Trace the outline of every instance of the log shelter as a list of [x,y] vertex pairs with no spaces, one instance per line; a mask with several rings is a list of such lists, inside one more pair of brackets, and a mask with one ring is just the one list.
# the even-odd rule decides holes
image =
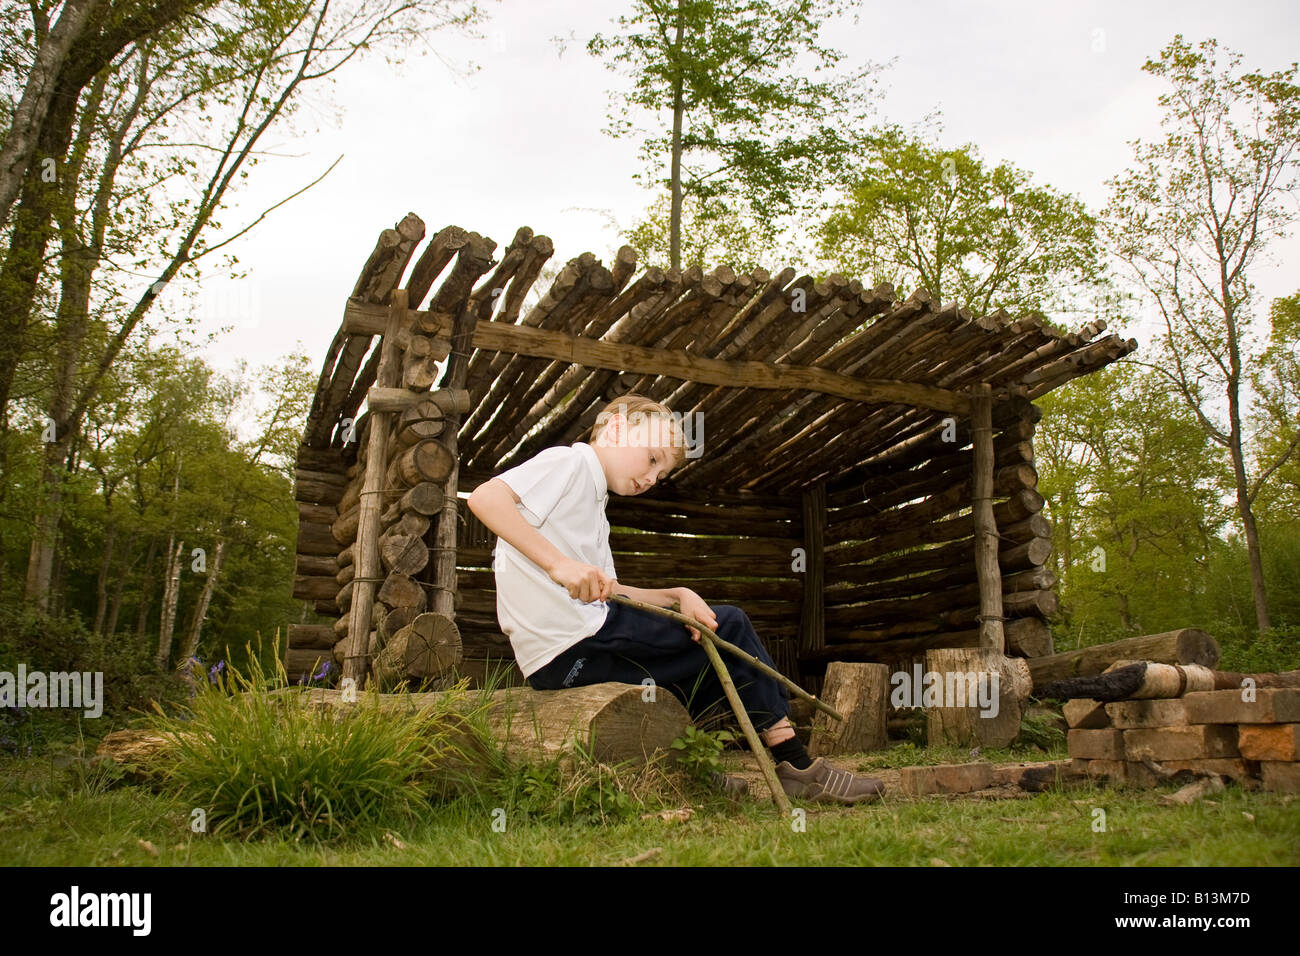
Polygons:
[[1053,653],[1047,620],[1057,608],[1056,577],[1045,567],[1051,540],[1034,466],[1035,398],[1132,353],[1137,341],[1107,333],[1102,318],[1062,336],[1037,315],[973,314],[919,290],[900,302],[888,283],[871,288],[835,273],[819,281],[795,271],[639,268],[633,249],[624,245],[607,267],[590,251],[567,261],[534,306],[524,299],[555,250],[550,239],[521,227],[505,249],[475,232],[448,225],[426,241],[423,221],[412,213],[381,233],[344,306],[342,323],[328,350],[295,464],[300,521],[293,593],[333,622],[290,626],[285,661],[290,678],[306,677],[331,660],[360,683],[431,679],[456,671],[482,681],[489,668],[505,667],[522,680],[496,617],[491,534],[463,501],[476,486],[550,446],[582,440],[608,400],[630,392],[650,396],[679,414],[693,448],[672,475],[635,499],[610,495],[607,510],[617,577],[638,587],[689,586],[709,602],[739,604],[753,620],[780,670],[815,693],[830,661],[882,663],[906,671],[933,649],[966,648],[1030,658]]

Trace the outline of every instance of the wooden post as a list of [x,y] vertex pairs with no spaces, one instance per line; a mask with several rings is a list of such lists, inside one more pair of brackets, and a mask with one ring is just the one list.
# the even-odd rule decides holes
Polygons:
[[[341,676],[355,680],[358,690],[363,686],[369,666],[369,637],[372,629],[371,620],[377,580],[381,567],[378,548],[379,528],[387,458],[387,444],[392,412],[372,412],[372,421],[369,428],[365,479],[360,495],[360,514],[354,550],[355,576],[349,618],[349,639]],[[401,372],[400,359],[397,353],[397,336],[408,317],[406,289],[395,289],[392,294],[387,323],[381,346],[381,357],[375,384],[382,388],[396,387]]]
[[980,648],[1005,654],[1005,637],[1003,626],[1002,580],[998,560],[998,537],[992,502],[994,479],[994,458],[992,434],[992,390],[988,382],[976,386],[972,401],[972,429],[974,466],[972,507],[975,531],[974,537],[976,569],[980,595]]
[[[468,404],[468,393],[464,393],[465,379],[469,372],[469,358],[474,352],[474,330],[483,303],[473,297],[465,299],[451,324],[451,349],[437,389],[449,399],[443,409],[442,443],[451,454],[451,472],[442,488],[442,509],[433,537],[433,579],[433,611],[455,621],[456,614],[456,532],[460,526],[460,500],[457,493],[460,488],[460,436],[461,412]],[[461,249],[458,268],[471,283],[487,269],[495,243],[474,233],[468,255]],[[449,276],[430,305],[430,309],[446,293],[451,280]]]
[[824,614],[824,560],[823,543],[826,518],[826,489],[824,480],[802,494],[803,535],[805,555],[799,652],[801,656],[823,649],[825,645]]

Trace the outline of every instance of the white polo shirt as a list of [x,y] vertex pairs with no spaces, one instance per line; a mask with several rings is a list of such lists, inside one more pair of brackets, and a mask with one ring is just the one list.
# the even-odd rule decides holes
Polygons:
[[[608,498],[607,480],[595,450],[580,440],[571,445],[546,448],[527,461],[496,476],[508,485],[522,501],[516,507],[526,520],[566,556],[601,568],[611,576],[615,576],[605,509]],[[602,628],[609,610],[608,601],[585,603],[573,598],[538,565],[499,535],[493,553],[499,626],[510,640],[517,662],[525,677],[544,666],[565,650]]]

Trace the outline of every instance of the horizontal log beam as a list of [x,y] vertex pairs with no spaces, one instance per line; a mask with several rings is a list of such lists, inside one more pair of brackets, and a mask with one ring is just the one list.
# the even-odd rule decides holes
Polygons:
[[595,341],[560,332],[493,322],[477,324],[472,341],[476,348],[552,359],[589,367],[676,378],[698,383],[780,390],[798,388],[866,403],[897,403],[920,406],[961,415],[969,414],[969,398],[964,394],[920,384],[890,380],[857,378],[822,368],[755,361],[706,359],[683,351]]

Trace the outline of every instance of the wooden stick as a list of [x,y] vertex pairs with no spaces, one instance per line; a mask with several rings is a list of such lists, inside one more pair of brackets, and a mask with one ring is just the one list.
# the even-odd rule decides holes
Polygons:
[[783,815],[790,816],[793,808],[777,776],[772,759],[758,735],[740,698],[729,673],[712,641],[705,639],[701,643],[716,673],[749,745],[757,761],[772,794],[774,802]]
[[[772,794],[773,800],[783,815],[790,816],[793,808],[778,778],[770,755],[758,735],[713,642],[721,644],[747,660],[753,657],[720,638],[711,630],[699,622],[676,611],[640,602],[622,595],[611,595],[610,600],[657,613],[697,628],[704,639],[700,641],[723,687],[725,693]],[[770,671],[763,662],[752,659],[755,663]],[[776,677],[789,683],[787,679],[777,673]]]
[[700,622],[677,611],[634,600],[623,595],[611,595],[610,599],[626,605],[666,616],[694,628],[707,637],[718,646],[745,661],[782,684],[793,693],[840,722],[846,719],[840,713],[755,656],[745,651],[736,645],[721,638],[714,632]]

